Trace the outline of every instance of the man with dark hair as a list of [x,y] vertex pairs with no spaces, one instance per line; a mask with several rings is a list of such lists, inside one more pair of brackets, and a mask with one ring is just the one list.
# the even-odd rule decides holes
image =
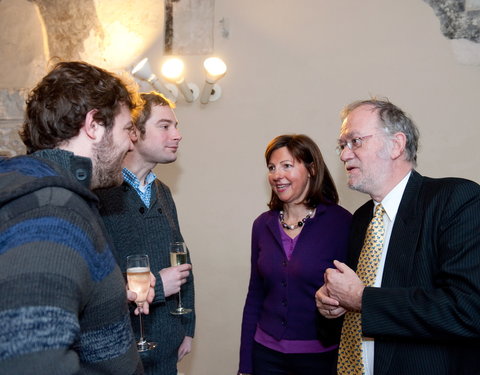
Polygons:
[[419,133],[411,119],[399,108],[387,100],[371,100],[353,102],[345,108],[337,150],[346,169],[349,187],[368,194],[372,199],[354,212],[347,264],[335,261],[336,268],[325,271],[325,285],[316,292],[317,306],[321,314],[327,318],[344,317],[337,369],[338,374],[413,375],[433,374],[437,375],[478,374],[480,369],[480,186],[474,182],[458,178],[427,178],[415,171]]
[[[29,155],[0,160],[0,298],[2,302],[0,309],[0,367],[5,374],[131,374],[142,372],[141,361],[137,352],[128,314],[125,282],[112,254],[112,245],[107,239],[97,209],[98,200],[90,189],[118,185],[122,181],[121,162],[133,145],[130,138],[133,128],[131,111],[136,108],[136,95],[119,78],[104,70],[82,62],[63,62],[56,65],[31,92],[27,101],[26,115],[21,134]],[[128,299],[135,300],[134,292]]]
[[[155,288],[155,298],[151,305],[150,317],[144,319],[145,331],[148,339],[158,344],[155,349],[141,354],[146,374],[177,375],[177,362],[190,352],[195,325],[193,276],[190,263],[170,267],[169,246],[171,242],[184,241],[179,226],[175,204],[169,188],[158,179],[152,171],[157,164],[173,163],[177,157],[177,149],[182,138],[177,128],[178,122],[173,110],[174,105],[160,94],[153,92],[140,94],[145,104],[135,123],[137,132],[133,150],[127,154],[124,163],[124,186],[97,191],[101,201],[100,213],[115,244],[115,257],[124,271],[126,255],[133,253],[143,253],[149,256],[152,272],[159,274]],[[186,315],[176,316],[169,313],[175,309],[180,288],[183,306],[194,310]],[[139,325],[136,320],[133,326],[135,331]]]

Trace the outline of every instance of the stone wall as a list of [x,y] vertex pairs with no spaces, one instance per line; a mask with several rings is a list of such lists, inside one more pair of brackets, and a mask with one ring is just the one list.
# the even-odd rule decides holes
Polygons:
[[480,0],[423,0],[427,3],[434,9],[435,13],[440,20],[442,33],[449,39],[465,39],[479,43],[480,41]]
[[18,134],[23,118],[25,98],[27,94],[27,90],[1,89],[0,92],[0,156],[12,156],[25,153],[25,148]]
[[452,50],[456,60],[462,64],[471,65],[480,65],[480,0],[423,0],[432,7],[440,22],[440,29],[444,36],[451,40]]
[[83,60],[113,71],[127,70],[132,63],[141,56],[163,34],[164,22],[164,2],[157,0],[27,0],[0,0],[0,48],[2,55],[0,62],[0,155],[13,155],[26,152],[18,136],[18,131],[22,122],[26,94],[47,72],[50,65],[59,60]]

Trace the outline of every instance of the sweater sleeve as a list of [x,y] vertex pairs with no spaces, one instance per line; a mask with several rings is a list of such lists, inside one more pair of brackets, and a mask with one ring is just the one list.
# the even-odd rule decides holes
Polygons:
[[153,305],[161,303],[165,303],[166,300],[165,297],[164,289],[162,280],[159,274],[157,273],[158,274],[154,275],[156,278],[154,290],[155,294],[152,304]]
[[[195,302],[194,279],[193,273],[191,271],[186,283],[182,286],[181,293],[182,303],[184,307],[192,309],[191,313],[184,315],[182,321],[184,325],[185,331],[186,336],[194,337],[196,316],[195,311]],[[191,265],[190,251],[188,254],[188,261]]]
[[252,373],[253,367],[252,361],[254,337],[258,320],[261,310],[262,303],[264,299],[264,293],[261,276],[258,271],[257,263],[259,254],[257,235],[259,229],[258,218],[253,225],[251,244],[251,272],[247,295],[243,313],[241,332],[240,361],[239,368],[239,373]]
[[[3,210],[0,231],[0,296],[2,303],[0,310],[0,358],[3,372],[10,374],[75,374],[90,366],[107,373],[132,374],[139,363],[129,322],[125,293],[121,274],[103,236],[99,225],[88,206],[79,198],[65,189],[50,188],[41,190],[24,199],[15,200],[9,209]],[[39,204],[31,210],[32,200]],[[58,202],[68,202],[63,206],[57,206]]]

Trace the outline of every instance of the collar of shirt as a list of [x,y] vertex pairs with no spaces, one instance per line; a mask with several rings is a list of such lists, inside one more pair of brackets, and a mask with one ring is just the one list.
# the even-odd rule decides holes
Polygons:
[[142,186],[140,181],[135,174],[126,168],[123,168],[122,172],[125,182],[132,186],[146,206],[146,207],[150,207],[151,190],[152,184],[156,177],[154,173],[150,171],[146,177],[144,182],[146,182],[144,186]]
[[[403,194],[411,174],[411,170],[393,189],[389,192],[381,202],[383,207],[390,222],[393,223],[395,219]],[[376,207],[380,202],[374,201],[374,207]]]

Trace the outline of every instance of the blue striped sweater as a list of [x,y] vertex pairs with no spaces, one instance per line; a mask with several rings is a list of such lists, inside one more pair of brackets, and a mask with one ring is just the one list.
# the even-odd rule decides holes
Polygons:
[[10,374],[126,374],[142,373],[141,364],[136,350],[127,307],[124,280],[111,251],[111,245],[106,238],[103,224],[97,213],[97,198],[89,189],[91,170],[91,161],[61,150],[43,150],[32,155],[0,160],[0,301],[0,372]]

